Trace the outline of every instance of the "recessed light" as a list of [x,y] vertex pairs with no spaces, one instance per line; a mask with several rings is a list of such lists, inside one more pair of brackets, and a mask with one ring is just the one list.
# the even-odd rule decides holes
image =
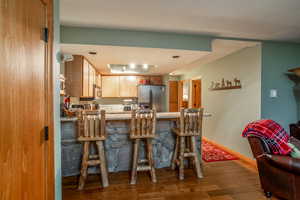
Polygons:
[[171,57],[174,59],[177,59],[181,57],[177,55],[176,55]]
[[148,69],[149,65],[148,67],[148,64],[143,64],[143,69]]
[[137,66],[133,63],[132,63],[130,64],[129,65],[130,69],[135,69],[136,67]]
[[95,51],[94,51],[87,52],[91,55],[97,55],[97,52]]

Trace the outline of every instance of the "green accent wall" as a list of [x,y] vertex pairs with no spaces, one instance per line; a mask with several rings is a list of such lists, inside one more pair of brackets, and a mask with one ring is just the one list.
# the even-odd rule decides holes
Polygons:
[[[278,122],[283,125],[286,130],[289,130],[288,125],[297,121],[298,117],[296,100],[293,91],[294,83],[284,74],[288,71],[286,70],[297,67],[300,67],[300,44],[287,43],[273,42],[262,42],[262,77],[261,114],[261,118],[269,118],[274,120]],[[278,98],[269,98],[270,89],[278,89]]]
[[79,27],[61,26],[61,43],[72,44],[99,45],[126,46],[138,47],[157,48],[177,49],[188,50],[207,51],[211,51],[211,45],[212,37],[186,34],[149,32],[143,31],[134,31],[124,30],[108,29]]

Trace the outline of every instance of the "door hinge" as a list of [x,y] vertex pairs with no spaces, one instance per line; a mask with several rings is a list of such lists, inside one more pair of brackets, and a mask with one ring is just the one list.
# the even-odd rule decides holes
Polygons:
[[47,141],[49,140],[49,128],[50,127],[46,126],[44,128],[44,140]]
[[43,39],[45,43],[48,43],[49,35],[49,29],[48,28],[44,28],[43,31]]

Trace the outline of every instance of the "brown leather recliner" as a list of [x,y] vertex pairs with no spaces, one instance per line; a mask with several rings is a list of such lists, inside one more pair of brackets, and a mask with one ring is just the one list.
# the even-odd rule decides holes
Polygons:
[[300,200],[300,159],[293,158],[289,156],[272,155],[270,150],[266,143],[262,140],[260,138],[252,136],[248,138],[253,154],[257,161],[257,165],[259,173],[260,180],[262,188],[264,191],[266,196],[269,198],[273,195],[284,199],[291,200]]

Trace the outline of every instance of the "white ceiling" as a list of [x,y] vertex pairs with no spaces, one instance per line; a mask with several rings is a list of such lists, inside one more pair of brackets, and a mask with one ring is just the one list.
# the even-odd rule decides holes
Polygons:
[[209,63],[226,56],[234,53],[240,50],[248,47],[252,47],[261,44],[258,42],[241,41],[229,40],[223,40],[217,39],[212,41],[212,52],[187,65],[183,68],[179,68],[171,73],[174,75],[181,75],[187,72],[191,69]]
[[[150,73],[162,75],[171,73],[178,75],[183,73],[190,69],[189,66],[193,63],[197,62],[197,66],[208,63],[225,56],[247,47],[257,45],[257,42],[236,41],[228,40],[220,40],[218,39],[213,41],[212,46],[212,52],[198,51],[182,50],[166,49],[150,48],[130,47],[108,46],[83,45],[67,44],[61,44],[62,53],[65,53],[75,55],[82,55],[88,58],[96,67],[100,73],[110,73],[109,69],[106,65],[111,64],[131,64],[129,63],[142,64],[157,65],[157,67],[151,69]],[[90,55],[88,51],[96,51],[98,55]],[[178,59],[173,59],[174,54],[181,57]]]
[[[201,51],[180,50],[168,49],[149,48],[131,47],[109,46],[82,45],[69,44],[61,44],[61,52],[74,55],[82,55],[88,58],[96,67],[100,73],[110,73],[109,68],[106,66],[109,64],[131,64],[129,63],[142,64],[157,65],[157,67],[151,69],[150,74],[167,74],[185,66],[194,61],[210,53],[209,52]],[[96,51],[98,55],[90,55],[88,52],[91,51]],[[178,55],[181,57],[178,59],[174,59],[171,57]]]
[[185,33],[206,34],[223,37],[251,38],[252,39],[273,40],[300,41],[300,0],[153,0],[149,1],[141,0],[132,0],[128,1],[120,0],[60,0],[61,4],[61,22],[65,25],[86,26],[125,29],[174,32]]

